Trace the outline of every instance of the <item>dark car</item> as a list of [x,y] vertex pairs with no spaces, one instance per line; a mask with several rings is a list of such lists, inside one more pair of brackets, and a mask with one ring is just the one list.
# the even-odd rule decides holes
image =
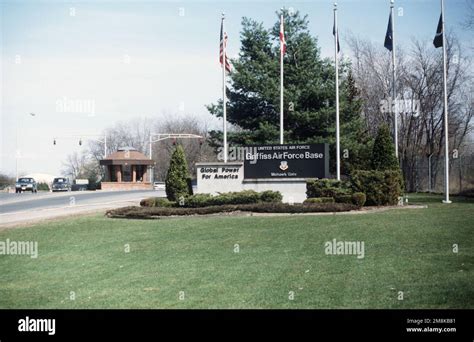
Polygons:
[[52,185],[52,192],[61,191],[70,191],[71,189],[71,185],[68,178],[60,177],[56,178],[54,178]]
[[18,179],[15,185],[15,187],[16,193],[20,193],[24,191],[31,191],[32,193],[36,193],[37,191],[37,183],[33,178],[27,177],[23,177]]

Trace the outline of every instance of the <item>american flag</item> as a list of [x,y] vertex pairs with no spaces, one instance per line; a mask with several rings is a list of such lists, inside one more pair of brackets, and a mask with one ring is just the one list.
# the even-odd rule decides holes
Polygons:
[[280,49],[282,54],[284,55],[286,51],[286,42],[284,34],[284,27],[283,20],[283,16],[281,16],[280,29]]
[[[227,46],[227,38],[228,40],[227,34],[223,29],[223,19],[221,23],[220,38],[220,47],[219,60],[222,67],[223,63],[224,45],[224,43],[226,48]],[[231,70],[231,66],[230,64],[226,52],[225,59],[225,66],[227,71],[230,72]]]

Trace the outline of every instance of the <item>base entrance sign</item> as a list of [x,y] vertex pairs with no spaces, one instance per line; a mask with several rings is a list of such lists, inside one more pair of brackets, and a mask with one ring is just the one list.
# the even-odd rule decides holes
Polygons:
[[327,144],[288,144],[284,145],[269,145],[247,146],[244,161],[244,179],[253,179],[266,178],[270,179],[289,178],[327,178],[329,175],[329,156]]

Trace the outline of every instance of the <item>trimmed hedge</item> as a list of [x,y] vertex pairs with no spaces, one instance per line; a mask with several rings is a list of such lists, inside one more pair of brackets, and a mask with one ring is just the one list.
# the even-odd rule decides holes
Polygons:
[[352,203],[352,195],[348,194],[340,194],[335,197],[335,202],[340,203]]
[[364,205],[366,201],[366,197],[364,193],[358,192],[351,195],[341,195],[335,198],[329,197],[309,198],[304,201],[303,204],[320,203],[340,203],[353,204],[360,208]]
[[338,203],[345,203],[357,205],[358,207],[362,207],[366,201],[366,197],[363,191],[357,192],[353,191],[360,191],[351,186],[351,184],[343,181],[339,181],[335,179],[318,179],[316,180],[308,180],[306,184],[307,189],[306,193],[308,198],[304,203],[323,203],[332,201]]
[[308,198],[302,203],[305,204],[324,203],[335,203],[335,199],[332,197],[320,197],[316,198]]
[[351,189],[349,185],[345,182],[334,179],[318,179],[314,180],[308,180],[306,183],[306,192],[307,198],[331,197],[336,198],[343,195],[347,195],[351,193]]
[[106,211],[106,216],[113,218],[149,219],[173,216],[206,215],[221,213],[227,213],[239,211],[261,213],[305,213],[328,212],[340,212],[354,210],[359,208],[353,204],[335,203],[304,204],[295,204],[293,205],[281,203],[256,203],[254,204],[228,205],[215,206],[196,208],[168,207],[127,207],[116,209]]
[[140,206],[145,207],[171,207],[175,205],[175,202],[170,201],[166,198],[152,197],[151,198],[147,198],[140,201]]
[[260,199],[262,202],[277,203],[281,203],[283,198],[282,194],[278,191],[274,191],[268,190],[260,193]]
[[358,206],[359,207],[363,207],[366,202],[366,197],[365,193],[360,192],[356,192],[352,194],[352,203]]
[[180,203],[178,203],[179,206],[184,207],[203,207],[212,205],[212,197],[214,197],[210,194],[194,194],[196,195],[189,196],[185,198],[184,202]]
[[146,207],[169,207],[173,206],[177,207],[194,208],[222,205],[249,204],[262,203],[281,203],[282,199],[281,193],[277,191],[266,191],[259,193],[252,190],[247,190],[245,191],[224,193],[214,196],[210,194],[199,194],[188,196],[185,198],[183,202],[172,202],[162,198],[148,198],[141,201],[139,206]]
[[391,170],[381,171],[360,171],[354,171],[351,176],[352,189],[356,192],[363,192],[366,196],[366,204],[379,206],[382,205],[395,205],[398,203],[398,199],[402,194],[402,187],[403,181],[401,173],[398,171]]
[[208,194],[197,194],[186,198],[183,206],[193,208],[222,205],[253,204],[262,202],[269,203],[281,203],[282,199],[281,193],[277,191],[266,191],[259,193],[252,190],[244,190],[246,191],[222,193],[215,196]]

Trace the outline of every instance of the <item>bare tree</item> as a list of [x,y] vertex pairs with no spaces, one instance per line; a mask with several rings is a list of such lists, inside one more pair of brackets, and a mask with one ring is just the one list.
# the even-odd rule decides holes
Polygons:
[[90,179],[97,175],[95,168],[96,168],[95,163],[86,152],[79,153],[75,152],[69,155],[68,155],[66,160],[63,164],[63,168],[62,173],[65,175],[70,177],[71,179],[82,178]]
[[[169,115],[164,121],[156,118],[135,118],[126,122],[119,122],[103,131],[107,136],[107,155],[122,147],[129,146],[134,148],[148,156],[150,137],[151,133],[183,133],[200,135],[205,139],[182,139],[178,141],[168,140],[153,143],[153,159],[156,163],[154,170],[156,180],[164,180],[168,168],[170,157],[176,143],[180,144],[184,147],[190,173],[196,175],[195,163],[199,161],[208,161],[216,159],[214,152],[207,142],[207,135],[208,129],[206,121],[190,115],[186,116]],[[66,174],[76,177],[86,168],[89,173],[93,171],[103,177],[105,172],[98,162],[104,157],[104,149],[103,142],[92,140],[88,142],[88,148],[84,155],[73,154],[69,156],[64,164]]]
[[469,29],[474,29],[474,2],[471,0],[465,0],[466,4],[466,9],[465,14],[466,16],[463,22],[463,26]]
[[[378,129],[381,123],[388,123],[391,125],[393,120],[390,109],[391,101],[391,85],[392,81],[391,66],[391,56],[386,49],[380,47],[371,42],[349,33],[347,41],[351,49],[354,56],[352,63],[352,71],[362,99],[363,99],[362,112],[368,131],[375,136]],[[399,66],[397,69],[397,79],[403,74],[405,62],[405,52],[399,48],[397,50],[397,57]],[[388,110],[382,110],[384,106]]]
[[[409,51],[398,46],[397,73],[397,110],[399,117],[399,156],[408,192],[419,190],[420,179],[426,175],[419,175],[420,164],[425,163],[430,154],[433,165],[439,165],[444,153],[444,130],[442,61],[439,50],[433,48],[430,41],[413,40]],[[389,54],[382,46],[375,46],[371,42],[352,36],[348,40],[354,55],[353,72],[363,103],[363,113],[368,130],[373,134],[381,122],[388,122],[393,128],[393,117],[390,112],[382,111],[384,100],[390,98],[391,69]],[[470,60],[462,54],[462,47],[451,33],[447,38],[447,54],[449,125],[450,148],[455,149],[461,147],[472,128],[472,103],[465,99],[472,93],[472,79],[470,73]],[[431,174],[432,184],[436,184],[439,168],[434,167]],[[385,109],[390,108],[390,105],[385,105]]]
[[167,172],[171,155],[177,143],[182,145],[186,155],[189,171],[192,176],[196,175],[195,163],[201,161],[206,161],[215,160],[215,155],[213,150],[207,142],[207,136],[208,128],[206,122],[190,116],[179,118],[170,118],[165,121],[156,123],[155,128],[155,133],[193,134],[203,136],[203,139],[181,139],[177,141],[170,139],[154,143],[153,154],[153,158],[156,162],[155,171],[155,179],[164,180]]
[[2,190],[10,186],[14,186],[15,184],[15,177],[2,173],[0,173],[0,190]]

